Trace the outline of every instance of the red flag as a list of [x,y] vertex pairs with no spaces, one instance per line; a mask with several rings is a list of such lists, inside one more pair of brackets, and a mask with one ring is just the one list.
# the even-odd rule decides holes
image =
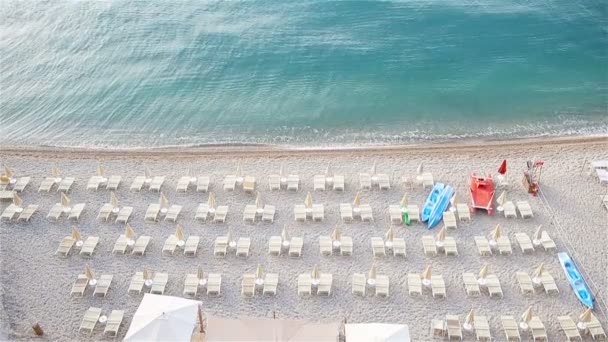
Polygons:
[[498,170],[498,173],[502,175],[505,175],[507,171],[507,161],[505,160],[504,159]]

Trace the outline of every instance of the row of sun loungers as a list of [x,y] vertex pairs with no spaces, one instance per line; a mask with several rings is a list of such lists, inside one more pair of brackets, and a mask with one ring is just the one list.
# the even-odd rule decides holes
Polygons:
[[[513,235],[522,253],[524,254],[535,251],[534,243],[526,233],[518,232]],[[478,250],[479,255],[484,256],[489,256],[493,254],[493,250],[489,240],[484,236],[475,236],[474,240]],[[498,253],[502,255],[512,255],[512,247],[510,239],[506,236],[500,236],[494,241]],[[540,246],[542,246],[545,251],[555,251],[557,248],[556,244],[546,231],[543,231],[538,242]]]

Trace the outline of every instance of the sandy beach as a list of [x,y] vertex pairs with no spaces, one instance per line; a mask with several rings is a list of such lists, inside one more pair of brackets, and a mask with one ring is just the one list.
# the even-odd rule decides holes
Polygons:
[[[126,312],[118,337],[123,337],[142,296],[126,294],[131,277],[146,266],[155,272],[169,272],[166,295],[182,296],[185,274],[195,273],[199,264],[207,272],[223,273],[221,297],[208,297],[201,289],[197,296],[207,314],[235,318],[240,316],[293,318],[320,321],[407,323],[414,341],[432,341],[429,331],[431,319],[444,319],[446,314],[458,314],[462,322],[470,308],[489,319],[492,335],[497,342],[504,339],[499,315],[512,315],[518,318],[529,305],[545,324],[550,341],[563,341],[565,337],[558,327],[557,315],[570,315],[576,322],[583,309],[566,280],[555,252],[546,252],[540,248],[524,256],[512,237],[517,231],[532,235],[540,224],[556,241],[558,252],[568,252],[583,271],[596,299],[594,314],[603,322],[607,321],[608,260],[607,255],[608,217],[599,197],[607,192],[583,167],[585,160],[608,160],[608,139],[602,137],[492,142],[487,144],[437,145],[335,150],[292,150],[268,147],[143,150],[126,151],[5,148],[0,150],[0,161],[14,170],[15,176],[32,176],[32,182],[21,195],[24,205],[39,204],[40,208],[29,223],[2,222],[0,226],[0,311],[0,327],[10,340],[34,340],[31,323],[40,322],[47,340],[104,340],[103,325],[99,324],[91,336],[77,333],[83,314],[90,306],[101,307],[105,315],[115,308]],[[405,186],[400,183],[402,175],[415,176],[417,166],[424,162],[424,170],[433,173],[435,181],[453,185],[460,199],[468,199],[468,182],[471,171],[495,173],[503,158],[508,160],[510,185],[506,188],[510,201],[528,200],[535,215],[530,219],[507,219],[500,215],[473,214],[471,222],[458,222],[458,228],[447,232],[457,240],[459,256],[424,256],[421,240],[422,235],[437,233],[438,229],[430,232],[421,224],[394,227],[396,236],[406,238],[407,258],[372,258],[370,237],[384,235],[389,226],[388,206],[397,203],[406,191],[410,202],[422,206],[429,192],[418,185]],[[115,255],[110,252],[125,226],[96,220],[99,208],[110,199],[108,190],[86,191],[86,183],[96,170],[98,159],[102,159],[108,175],[122,175],[122,182],[116,194],[121,204],[135,207],[130,223],[138,235],[148,235],[153,238],[145,256]],[[145,165],[155,174],[167,177],[162,189],[170,203],[184,206],[178,221],[187,235],[199,235],[201,239],[197,256],[189,259],[178,251],[174,256],[161,255],[162,244],[175,229],[175,223],[144,223],[144,214],[149,204],[158,202],[158,192],[130,192],[129,187],[136,176],[143,175]],[[373,207],[374,223],[345,223],[340,222],[339,203],[351,203],[359,188],[358,172],[368,172],[375,160],[378,171],[391,176],[391,190],[362,191],[362,201]],[[233,174],[239,161],[245,174],[255,176],[263,203],[278,207],[274,223],[244,224],[242,218],[245,205],[254,203],[255,196],[239,190],[227,192],[221,188],[224,175]],[[192,188],[185,194],[175,192],[177,181],[189,168],[197,175],[209,175],[218,204],[230,206],[226,224],[203,223],[193,220],[198,203],[207,202],[207,194],[195,192]],[[70,222],[64,217],[55,223],[45,218],[52,205],[60,200],[58,192],[37,193],[40,182],[50,174],[52,166],[57,166],[64,176],[76,177],[76,182],[69,193],[72,203],[87,203],[79,222]],[[485,293],[478,297],[467,297],[463,288],[462,271],[477,273],[485,263],[499,279],[504,293],[503,299],[491,298]],[[426,289],[419,298],[407,295],[406,273],[420,273],[429,265],[445,278],[448,298],[435,300]],[[253,273],[259,263],[268,272],[279,273],[278,294],[274,297],[257,295],[253,298],[242,298],[240,285],[243,273]],[[559,290],[559,295],[548,295],[539,290],[533,295],[522,295],[515,279],[515,271],[532,272],[542,262],[555,279]],[[364,299],[351,294],[352,273],[367,273],[374,262],[379,273],[390,277],[390,297],[375,298],[370,290]],[[316,263],[322,272],[333,273],[333,291],[330,297],[297,297],[297,274],[310,272]],[[107,297],[94,297],[92,288],[88,288],[83,298],[70,298],[70,287],[88,263],[97,275],[113,274],[114,278]],[[74,249],[66,259],[53,255],[62,238],[70,234],[72,226],[77,226],[84,236],[99,236],[100,242],[92,258],[83,258]],[[479,256],[472,237],[488,234],[498,223],[513,244],[513,255]],[[291,236],[304,236],[302,258],[268,256],[268,238],[279,234],[285,225]],[[318,235],[329,235],[336,225],[355,242],[353,256],[320,256]],[[217,236],[225,235],[229,227],[234,237],[251,237],[249,258],[236,258],[233,253],[222,259],[213,256],[213,242]],[[322,223],[294,222],[293,204],[302,203],[309,190],[315,203],[325,204],[325,219]],[[527,160],[544,160],[540,197],[531,197],[521,186],[521,176]],[[345,174],[345,192],[313,192],[313,176],[324,172],[329,162],[335,174]],[[285,173],[300,175],[300,191],[269,191],[268,174],[278,173],[281,164]],[[465,340],[475,340],[474,333],[465,333]],[[532,339],[527,333],[521,333],[524,340]],[[9,203],[2,202],[0,207],[3,211]]]

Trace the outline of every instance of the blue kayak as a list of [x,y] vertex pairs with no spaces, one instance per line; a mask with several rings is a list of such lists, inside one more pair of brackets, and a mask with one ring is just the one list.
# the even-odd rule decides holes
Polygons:
[[421,222],[427,222],[437,203],[444,188],[444,183],[436,183],[430,193],[422,209],[421,218]]
[[593,300],[590,292],[585,281],[573,262],[567,253],[562,252],[558,253],[558,257],[564,271],[568,280],[576,295],[582,304],[589,308],[593,309]]
[[454,189],[450,185],[445,186],[438,199],[436,204],[431,213],[428,220],[428,230],[433,228],[443,219],[443,214],[448,207],[450,203],[451,198],[454,193]]

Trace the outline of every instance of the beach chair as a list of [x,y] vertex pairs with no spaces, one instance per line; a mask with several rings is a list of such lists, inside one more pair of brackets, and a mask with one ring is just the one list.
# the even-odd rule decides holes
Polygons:
[[503,204],[503,211],[505,218],[517,218],[517,213],[515,205],[511,201],[507,201],[507,202]]
[[288,175],[287,180],[287,190],[290,191],[298,191],[299,187],[299,181],[300,183],[299,176],[297,175]]
[[221,294],[221,287],[222,279],[221,274],[217,273],[211,273],[208,275],[207,290],[207,295],[211,295],[218,296]]
[[597,177],[600,184],[608,184],[608,171],[604,169],[597,169],[595,170],[596,174],[596,178]]
[[99,237],[97,237],[89,236],[84,242],[80,252],[80,255],[91,257],[99,241]]
[[141,191],[142,188],[146,180],[146,177],[144,176],[138,176],[136,177],[135,177],[130,187],[130,191],[137,191],[137,192]]
[[276,207],[272,205],[264,205],[262,216],[262,222],[271,223],[273,224],[276,211]]
[[111,285],[111,283],[113,279],[113,275],[101,275],[100,279],[98,280],[93,294],[94,296],[98,295],[102,295],[104,297],[106,296],[109,289]]
[[488,320],[487,320],[486,316],[479,315],[475,315],[474,324],[475,331],[476,335],[478,341],[491,341],[492,339]]
[[296,204],[294,207],[294,213],[295,221],[303,222],[306,221],[307,216],[306,209],[305,205],[301,204]]
[[501,322],[507,341],[515,341],[519,342],[521,341],[521,337],[519,332],[519,328],[516,321],[513,316],[501,316]]
[[446,256],[458,256],[458,253],[456,241],[453,237],[445,237],[443,248]]
[[463,337],[462,336],[461,323],[460,325],[459,317],[456,315],[446,315],[446,325],[447,329],[448,339],[451,340],[458,339],[456,340],[462,341]]
[[165,180],[165,177],[163,176],[154,176],[151,181],[149,188],[150,191],[153,191],[160,192],[162,186]]
[[530,320],[528,324],[531,331],[533,337],[533,341],[548,341],[548,339],[545,326],[538,316],[533,316],[531,320]]
[[343,256],[351,256],[353,252],[353,242],[352,237],[348,236],[341,236],[340,241],[340,254]]
[[431,329],[430,327],[432,337],[434,338],[439,337],[443,339],[444,339],[447,334],[446,323],[444,320],[438,319],[432,319],[431,322]]
[[184,286],[183,295],[185,296],[189,296],[194,297],[198,294],[199,280],[197,274],[186,274],[186,276],[184,282]]
[[541,282],[546,293],[549,294],[558,294],[559,290],[554,279],[551,274],[547,271],[543,271],[543,272],[540,278],[541,278]]
[[136,241],[133,247],[131,254],[143,256],[152,237],[148,236],[139,236]]
[[53,219],[51,220],[57,221],[62,214],[64,209],[62,205],[59,203],[55,203],[51,208],[47,216],[48,219]]
[[476,245],[480,256],[488,256],[492,255],[492,251],[490,247],[489,243],[486,237],[482,236],[475,236],[474,239]]
[[185,242],[184,249],[184,255],[190,257],[195,257],[197,252],[199,243],[200,241],[200,237],[198,236],[190,235]]
[[377,275],[376,278],[375,291],[376,289],[376,296],[388,297],[389,295],[389,287],[390,289],[389,281],[389,277],[385,275]]
[[456,206],[456,210],[459,220],[462,221],[466,220],[469,221],[471,220],[471,215],[470,209],[468,205],[464,203],[457,203]]
[[79,332],[83,330],[87,331],[91,334],[92,334],[94,329],[101,314],[102,308],[90,307],[85,313],[82,321],[79,328]]
[[147,222],[157,222],[158,220],[158,216],[161,208],[159,203],[153,203],[148,206],[148,207],[146,211],[144,221]]
[[174,235],[172,233],[166,240],[163,246],[161,254],[169,253],[173,255],[177,246],[178,242],[178,238]]
[[111,203],[107,203],[102,206],[96,219],[99,220],[99,219],[103,219],[104,221],[108,221],[109,218],[112,213],[112,211],[114,208],[114,207]]
[[324,295],[328,296],[332,293],[331,292],[333,281],[333,275],[329,273],[321,273],[320,275],[319,284],[317,290],[317,295]]
[[520,288],[520,292],[523,294],[534,294],[534,289],[531,278],[530,277],[528,273],[519,271],[517,272],[516,273],[516,278]]
[[113,191],[117,190],[122,179],[122,177],[117,175],[113,176],[110,176],[106,185],[106,189],[109,190]]
[[43,191],[48,193],[56,183],[56,178],[54,177],[47,177],[42,181],[38,190],[38,192],[42,192]]
[[187,176],[183,176],[179,178],[179,179],[176,186],[176,192],[181,192],[186,193],[188,188],[190,184],[190,178],[192,177]]
[[277,273],[267,273],[264,278],[263,293],[263,295],[276,295],[277,288],[278,286],[279,274]]
[[347,203],[341,203],[340,206],[340,214],[342,221],[347,222],[352,222],[353,220],[353,210],[351,204]]
[[442,276],[443,275],[432,275],[431,278],[431,284],[432,294],[434,298],[446,298],[446,289],[445,282]]
[[432,173],[427,172],[423,173],[422,174],[422,185],[424,189],[428,188],[426,187],[433,188],[434,184],[434,179]]
[[137,292],[137,294],[140,294],[142,290],[145,283],[145,278],[144,280],[143,272],[136,272],[136,274],[132,277],[128,290],[129,295],[132,292]]
[[229,206],[218,206],[214,214],[214,222],[217,223],[224,223],[226,220],[227,215]]
[[282,246],[282,240],[281,236],[271,236],[269,240],[268,249],[268,254],[276,256],[278,256],[281,254]]
[[352,294],[356,295],[365,296],[366,286],[366,278],[364,274],[358,273],[354,273],[352,279]]
[[85,207],[85,203],[81,203],[77,204],[72,207],[68,217],[68,220],[74,219],[74,220],[78,221]]
[[167,221],[175,223],[183,207],[179,205],[171,205],[171,206],[168,210],[166,215],[164,221]]
[[384,257],[386,256],[385,245],[383,239],[379,237],[372,237],[371,239],[371,243],[373,255],[375,257]]
[[419,205],[412,204],[411,205],[407,205],[407,208],[408,216],[411,222],[416,221],[416,222],[420,222],[420,210],[418,206]]
[[113,254],[119,252],[122,254],[124,254],[126,250],[128,244],[128,240],[130,240],[123,234],[121,234],[115,243],[113,249],[111,253]]
[[377,180],[378,186],[380,190],[389,190],[390,188],[390,179],[388,175],[386,174],[377,174]]
[[12,221],[16,214],[17,214],[17,210],[19,207],[14,204],[10,204],[3,212],[0,219],[3,220]]
[[360,189],[363,190],[370,190],[372,186],[371,175],[368,173],[360,173],[359,175]]
[[300,257],[301,255],[302,250],[303,246],[303,238],[299,237],[292,237],[290,243],[288,255],[291,257]]
[[592,312],[591,317],[589,322],[587,322],[587,329],[589,330],[589,334],[591,335],[594,340],[606,340],[607,338],[606,334],[599,321]]
[[116,218],[115,223],[119,223],[126,224],[128,221],[133,211],[133,207],[127,207],[129,206],[125,207],[122,207],[119,211]]
[[247,193],[251,193],[255,191],[255,186],[256,182],[255,177],[251,176],[245,176],[243,182],[243,190]]
[[14,197],[15,192],[11,190],[2,190],[2,188],[0,188],[0,201],[12,201]]
[[541,235],[540,241],[545,251],[556,251],[557,247],[554,241],[553,240],[546,231],[542,230]]
[[29,183],[31,179],[31,177],[20,177],[17,181],[13,187],[13,191],[20,192],[18,193],[23,192]]
[[312,217],[313,221],[318,222],[324,220],[324,205],[322,204],[313,204],[312,209]]
[[197,182],[196,191],[199,192],[208,192],[210,183],[210,177],[208,176],[198,176],[197,178]]
[[360,216],[362,221],[365,222],[372,222],[373,220],[373,215],[371,206],[368,204],[363,204],[359,206],[360,212]]
[[236,256],[239,257],[248,257],[249,253],[251,242],[250,238],[246,238],[242,237],[237,240],[236,252]]
[[422,284],[421,279],[419,274],[408,273],[407,276],[408,292],[410,296],[417,295],[421,295],[422,291]]
[[393,238],[392,244],[393,256],[396,257],[400,257],[398,256],[406,257],[406,246],[405,239],[403,238]]
[[309,274],[300,274],[298,277],[298,295],[311,295],[312,289],[312,282],[311,275]]
[[281,176],[277,174],[271,174],[273,175],[269,175],[268,182],[269,180],[269,188],[271,191],[280,190],[281,188]]
[[391,223],[397,225],[401,225],[403,222],[403,214],[399,205],[390,205],[389,208],[389,216]]
[[457,227],[457,223],[455,215],[452,211],[447,211],[443,213],[443,217],[444,225],[446,229],[456,229]]
[[122,310],[112,310],[106,322],[106,326],[104,330],[104,335],[108,334],[108,333],[112,336],[117,336],[119,328],[120,328],[124,315],[124,311]]
[[102,182],[104,177],[98,176],[92,176],[87,183],[86,188],[88,190],[92,190],[97,191]]
[[344,191],[345,187],[345,180],[343,175],[334,175],[333,178],[333,190],[336,191]]
[[60,192],[65,192],[65,193],[69,192],[72,186],[75,181],[75,178],[73,177],[64,177],[59,184],[57,191]]
[[236,186],[237,177],[234,175],[228,175],[224,178],[223,185],[223,189],[226,191],[234,191]]
[[155,273],[154,275],[152,287],[151,286],[150,293],[152,294],[156,294],[163,295],[167,284],[168,282],[168,273]]
[[496,296],[501,298],[503,297],[503,293],[500,282],[497,276],[493,274],[489,274],[491,275],[486,276],[486,286],[488,290],[490,298]]
[[532,242],[527,234],[523,233],[515,233],[514,236],[522,252],[523,253],[532,252],[534,251],[534,247]]
[[315,175],[313,178],[313,190],[316,191],[325,191],[326,183],[326,179],[325,175]]
[[228,237],[229,236],[221,236],[216,238],[214,245],[214,256],[219,257],[225,257],[227,252],[228,242],[229,244]]
[[256,219],[257,211],[257,206],[255,205],[250,204],[245,206],[243,214],[243,221],[245,222],[254,223]]
[[422,237],[422,242],[423,246],[424,254],[428,256],[436,256],[437,254],[437,247],[433,236],[431,235],[425,235],[423,236]]
[[245,297],[253,297],[255,293],[255,289],[256,285],[255,280],[256,280],[254,274],[244,274],[243,277],[241,284],[241,295]]
[[511,242],[507,236],[501,236],[496,239],[497,245],[498,250],[501,255],[511,255],[513,251],[512,250]]
[[75,282],[72,287],[70,294],[71,296],[75,294],[77,294],[81,296],[82,297],[83,296],[87,286],[89,282],[89,278],[84,274],[79,274],[76,281]]
[[320,236],[319,238],[320,254],[324,256],[331,256],[332,254],[333,247],[331,238],[328,236]]
[[468,296],[476,297],[481,295],[479,294],[481,294],[479,285],[477,279],[473,273],[467,272],[463,272],[463,280],[465,288],[465,290]]
[[568,341],[582,341],[582,338],[577,327],[575,322],[571,318],[570,316],[558,316],[558,321],[561,329],[565,334]]
[[521,217],[525,219],[526,218],[532,218],[533,214],[532,209],[530,205],[527,201],[518,201],[517,204],[517,208],[519,212]]
[[68,255],[75,242],[75,241],[71,236],[67,236],[62,239],[58,248],[55,253],[65,257]]
[[17,221],[24,221],[29,222],[29,221],[33,215],[37,210],[38,209],[38,205],[28,205],[21,213],[18,218]]
[[198,205],[198,206],[195,213],[195,220],[202,221],[206,221],[208,217],[209,213],[209,205],[205,203],[202,203]]

